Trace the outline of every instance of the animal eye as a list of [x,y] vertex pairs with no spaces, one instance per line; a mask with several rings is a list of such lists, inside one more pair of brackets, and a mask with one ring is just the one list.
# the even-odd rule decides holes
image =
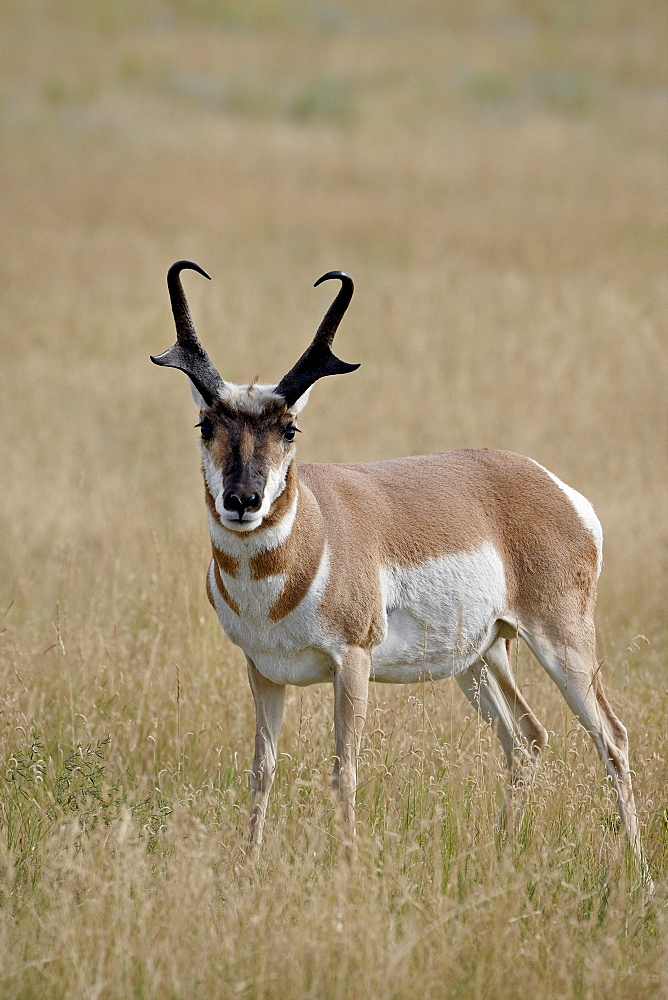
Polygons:
[[205,417],[200,423],[194,426],[199,427],[201,431],[201,435],[202,439],[207,440],[211,440],[213,436],[213,428],[209,420],[208,421]]
[[288,442],[293,442],[294,438],[298,428],[292,427],[288,427],[284,433],[284,440]]

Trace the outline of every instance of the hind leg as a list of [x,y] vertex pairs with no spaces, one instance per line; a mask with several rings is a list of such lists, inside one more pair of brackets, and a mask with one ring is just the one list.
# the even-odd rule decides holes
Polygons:
[[500,820],[500,826],[515,825],[521,823],[526,805],[527,798],[540,762],[540,757],[547,744],[548,734],[531,709],[519,689],[511,669],[510,656],[511,641],[499,638],[485,655],[485,659],[495,679],[506,704],[511,711],[515,725],[521,734],[522,740],[520,749],[515,751],[513,758],[509,763],[510,779],[510,794],[502,809]]
[[585,627],[576,635],[568,635],[563,643],[550,640],[545,635],[537,636],[520,632],[534,654],[559,688],[567,703],[591,737],[603,762],[617,795],[618,809],[627,839],[646,881],[651,883],[641,846],[628,757],[628,741],[626,729],[614,713],[605,695],[596,656],[593,627]]
[[499,687],[507,705],[523,738],[525,750],[537,766],[540,755],[547,744],[547,732],[537,718],[520,692],[511,669],[509,653],[511,645],[511,640],[498,639],[485,654],[485,659]]
[[527,790],[531,783],[541,750],[546,744],[547,734],[521,696],[511,672],[504,640],[499,638],[485,655],[485,661],[479,659],[468,671],[456,677],[458,684],[468,699],[494,728],[503,749],[510,776],[510,792],[508,800],[501,813],[500,825],[514,827],[520,823],[524,811]]

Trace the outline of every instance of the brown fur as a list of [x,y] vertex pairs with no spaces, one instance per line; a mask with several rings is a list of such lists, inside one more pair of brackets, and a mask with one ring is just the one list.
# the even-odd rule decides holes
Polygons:
[[219,569],[232,577],[236,577],[239,567],[239,561],[234,557],[224,552],[218,548],[212,542],[212,551],[213,557]]
[[256,463],[266,463],[270,468],[282,455],[282,435],[293,419],[287,411],[277,406],[269,406],[261,414],[245,413],[231,409],[221,402],[218,402],[206,413],[216,432],[208,445],[214,463],[223,470],[229,467],[231,462],[239,461],[244,467]]
[[[279,621],[294,609],[303,599],[315,577],[321,560],[325,541],[321,515],[310,492],[301,490],[299,497],[296,521],[286,545],[289,549],[289,553],[280,551],[286,547],[282,546],[251,561],[252,572],[254,573],[256,560],[274,556],[276,561],[271,563],[271,572],[281,572],[277,565],[291,563],[286,583],[279,598],[270,610],[269,617],[274,621]],[[270,569],[268,564],[265,560],[263,569]]]
[[549,626],[554,635],[560,634],[564,614],[580,621],[585,606],[593,608],[596,589],[596,549],[594,540],[567,497],[546,472],[531,461],[513,453],[487,450],[462,450],[442,454],[359,465],[299,464],[301,483],[312,491],[324,516],[333,564],[322,612],[335,630],[344,627],[347,642],[367,647],[377,636],[382,612],[377,584],[377,565],[412,565],[430,558],[478,549],[486,540],[494,544],[505,562],[509,603],[527,624]]
[[[223,599],[234,612],[235,614],[239,615],[239,607],[233,599],[226,588],[221,576],[218,565],[214,560],[214,578],[219,591]],[[209,594],[209,599],[215,610],[215,605]]]

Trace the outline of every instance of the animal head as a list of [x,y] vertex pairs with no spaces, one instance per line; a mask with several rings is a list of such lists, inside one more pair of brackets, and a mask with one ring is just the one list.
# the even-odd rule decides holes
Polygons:
[[180,279],[181,270],[190,269],[210,278],[196,263],[178,260],[168,271],[167,282],[177,336],[175,345],[159,356],[150,356],[154,364],[178,368],[188,376],[194,401],[200,410],[200,429],[204,477],[218,517],[225,527],[235,532],[249,532],[259,527],[285,489],[288,472],[295,454],[296,420],[307,401],[311,386],[323,376],[352,372],[360,366],[340,361],[330,350],[334,335],[352,297],[353,283],[349,275],[341,271],[329,271],[314,284],[334,278],[341,280],[341,287],[308,348],[286,375],[276,385],[252,383],[239,386],[223,380],[198,340]]

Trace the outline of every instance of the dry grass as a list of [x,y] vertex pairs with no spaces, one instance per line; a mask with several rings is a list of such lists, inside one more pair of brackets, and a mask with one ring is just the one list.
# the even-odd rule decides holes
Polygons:
[[[666,892],[668,869],[668,727],[665,498],[666,118],[662,5],[650,2],[348,4],[222,0],[26,4],[6,3],[0,55],[2,343],[0,561],[0,995],[4,998],[374,997],[383,1000],[450,997],[651,998],[666,988]],[[356,277],[356,297],[339,335],[341,357],[364,362],[358,375],[320,383],[302,420],[301,456],[318,460],[357,460],[472,445],[502,446],[532,455],[593,499],[607,533],[598,622],[606,688],[630,732],[638,802],[658,892],[648,908],[627,865],[602,767],[553,688],[527,655],[517,663],[522,689],[551,733],[551,747],[519,842],[510,849],[495,842],[503,769],[493,738],[469,713],[454,685],[375,689],[360,774],[360,859],[352,871],[339,860],[337,814],[326,787],[332,747],[330,692],[322,687],[291,693],[265,853],[257,871],[243,859],[253,712],[240,655],[221,634],[205,600],[206,533],[189,394],[181,376],[151,368],[148,356],[173,342],[163,274],[179,256],[198,260],[216,280],[187,280],[200,334],[227,378],[279,378],[302,350],[329,299],[310,284],[329,267],[345,267]]]

